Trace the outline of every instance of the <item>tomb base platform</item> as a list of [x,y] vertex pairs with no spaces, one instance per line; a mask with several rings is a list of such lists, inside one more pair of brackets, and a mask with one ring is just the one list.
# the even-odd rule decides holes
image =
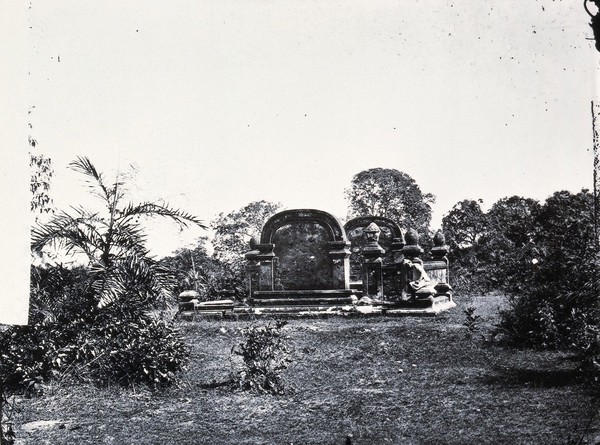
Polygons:
[[269,293],[257,303],[254,298],[252,302],[244,303],[236,303],[233,307],[225,304],[218,308],[214,303],[196,307],[194,311],[181,311],[181,317],[188,320],[212,318],[227,319],[245,319],[259,317],[282,318],[325,318],[341,316],[346,317],[358,317],[387,316],[391,317],[414,316],[424,317],[435,316],[456,306],[450,295],[439,295],[435,297],[412,302],[406,301],[375,301],[371,304],[356,303],[356,298],[353,293],[343,296],[335,296],[315,298],[311,293],[296,294],[293,300],[288,294],[286,298],[281,298],[281,291]]
[[360,294],[356,291],[351,289],[342,289],[340,290],[288,290],[266,291],[254,291],[252,298],[247,302],[253,307],[283,307],[292,306],[323,307],[352,305],[357,301]]

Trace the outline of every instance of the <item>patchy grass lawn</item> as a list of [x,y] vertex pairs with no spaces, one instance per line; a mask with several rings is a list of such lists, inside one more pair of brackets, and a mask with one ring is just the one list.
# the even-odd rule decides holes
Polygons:
[[[338,444],[566,444],[582,435],[595,408],[590,390],[575,371],[576,364],[563,353],[516,350],[492,346],[482,341],[479,334],[486,334],[494,320],[500,297],[478,297],[459,300],[458,307],[435,318],[344,318],[291,320],[285,328],[292,348],[293,364],[285,373],[290,392],[281,396],[257,395],[233,390],[229,387],[208,388],[209,384],[228,379],[231,366],[230,348],[240,341],[239,329],[250,322],[212,321],[182,322],[182,328],[193,351],[183,387],[154,393],[144,389],[125,391],[116,388],[100,389],[86,385],[53,387],[44,397],[19,401],[15,420],[18,443],[23,444]],[[463,309],[470,305],[477,307],[476,313],[486,317],[474,339],[466,339]]]

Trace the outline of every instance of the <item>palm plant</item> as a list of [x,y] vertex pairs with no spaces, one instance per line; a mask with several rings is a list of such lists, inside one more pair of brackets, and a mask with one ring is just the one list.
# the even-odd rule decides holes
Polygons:
[[125,297],[135,298],[137,302],[145,304],[165,301],[175,284],[173,275],[150,256],[146,246],[146,236],[140,219],[159,216],[172,220],[182,228],[191,224],[206,229],[201,220],[187,213],[156,202],[126,203],[123,177],[118,175],[112,183],[107,183],[103,174],[99,172],[87,157],[79,157],[68,165],[71,169],[84,175],[91,192],[102,202],[102,211],[94,212],[82,206],[72,207],[70,212],[58,212],[46,223],[37,225],[32,232],[32,250],[40,253],[45,246],[63,247],[69,255],[80,253],[85,254],[93,278],[92,286],[100,308]]

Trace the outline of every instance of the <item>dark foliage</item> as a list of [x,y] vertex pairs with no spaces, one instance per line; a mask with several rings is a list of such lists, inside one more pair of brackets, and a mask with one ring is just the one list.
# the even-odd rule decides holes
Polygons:
[[83,207],[71,207],[70,212],[57,212],[45,223],[36,225],[32,232],[32,251],[39,253],[50,247],[62,247],[66,255],[79,254],[87,259],[87,265],[70,269],[60,266],[31,267],[30,322],[25,326],[12,326],[0,334],[0,373],[4,387],[14,391],[21,387],[30,392],[40,391],[47,380],[72,378],[87,379],[99,383],[116,383],[128,386],[139,383],[157,387],[176,382],[175,373],[183,368],[187,355],[181,339],[171,323],[150,314],[168,304],[176,280],[170,271],[152,258],[145,247],[145,233],[140,218],[156,216],[170,219],[182,227],[191,224],[204,227],[197,218],[165,204],[150,202],[135,203],[125,202],[126,192],[124,176],[118,175],[110,184],[87,158],[79,158],[69,165],[75,171],[84,175],[91,192],[103,205],[102,212],[92,211]]
[[537,218],[538,229],[533,240],[536,250],[535,264],[527,268],[527,274],[519,275],[519,284],[508,288],[511,292],[510,309],[502,313],[501,326],[514,343],[547,347],[576,347],[581,350],[592,350],[594,345],[582,346],[582,339],[590,339],[590,333],[595,331],[599,321],[597,284],[598,255],[591,212],[593,196],[586,191],[575,194],[563,191],[553,194],[541,208]]
[[480,207],[481,201],[465,200],[457,203],[443,219],[443,228],[450,246],[450,261],[454,287],[457,292],[468,293],[485,293],[496,290],[501,290],[519,294],[522,285],[530,274],[530,270],[538,255],[538,245],[535,238],[539,231],[538,221],[540,205],[535,200],[514,196],[498,200],[486,214]]
[[598,250],[592,215],[593,197],[587,190],[575,194],[565,191],[557,192],[541,204],[533,200],[515,196],[497,201],[488,212],[482,212],[478,201],[462,201],[442,220],[451,248],[450,258],[453,270],[454,288],[459,292],[486,292],[498,290],[509,295],[508,308],[502,311],[498,329],[501,338],[512,345],[547,348],[567,348],[577,351],[585,368],[597,370],[600,361],[598,291]]
[[242,357],[243,363],[242,369],[236,372],[234,379],[242,389],[252,390],[263,393],[280,394],[285,391],[285,382],[281,373],[288,367],[291,360],[288,348],[286,343],[287,337],[282,329],[286,323],[281,321],[276,323],[262,326],[252,326],[242,329],[243,342],[233,348],[232,352]]
[[433,195],[423,193],[412,177],[404,173],[394,169],[373,168],[359,173],[354,176],[349,187],[345,192],[349,203],[348,212],[348,218],[360,216],[378,216],[387,217],[395,221],[404,230],[413,228],[423,235],[428,233],[432,210],[430,205],[436,201]]
[[70,269],[59,266],[32,267],[30,306],[30,323],[25,326],[11,326],[0,335],[0,348],[2,355],[0,370],[5,388],[11,391],[22,390],[29,394],[43,391],[44,384],[53,379],[63,380],[69,378],[90,381],[100,384],[116,383],[125,386],[142,383],[154,388],[176,383],[176,374],[183,369],[187,359],[187,352],[177,331],[171,323],[149,314],[143,300],[132,299],[103,308],[98,308],[93,286],[94,278],[84,266]]
[[225,296],[229,297],[234,296],[241,299],[245,296],[246,286],[244,269],[237,270],[245,265],[241,262],[227,263],[209,255],[204,244],[207,239],[203,238],[195,249],[180,249],[172,256],[161,259],[160,263],[171,270],[175,276],[177,283],[172,291],[177,295],[185,290],[194,290],[198,292],[201,300],[209,300],[218,299]]

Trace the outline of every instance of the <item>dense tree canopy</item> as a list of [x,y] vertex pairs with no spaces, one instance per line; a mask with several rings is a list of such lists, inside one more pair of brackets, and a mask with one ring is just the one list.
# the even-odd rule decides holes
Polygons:
[[[483,212],[477,201],[461,201],[443,218],[443,226],[451,246],[450,260],[455,289],[459,292],[484,292],[498,290],[510,295],[509,309],[502,313],[501,327],[514,343],[550,347],[573,346],[590,337],[589,332],[597,332],[600,316],[597,305],[598,252],[592,214],[593,196],[586,189],[576,194],[565,191],[556,192],[542,204],[534,200],[515,196],[499,200],[487,212]],[[587,353],[592,350],[593,342],[589,341],[580,348]]]
[[[214,237],[212,241],[214,259],[218,261],[221,273],[213,278],[208,278],[214,289],[218,286],[223,290],[232,290],[239,299],[245,296],[246,287],[245,280],[245,259],[244,254],[250,250],[249,242],[252,238],[259,239],[263,227],[266,221],[281,209],[281,204],[263,200],[252,202],[240,209],[226,214],[222,213],[211,223],[211,227],[214,231]],[[211,270],[207,269],[208,277],[212,274]]]
[[260,238],[260,234],[265,222],[281,209],[281,204],[262,200],[250,203],[242,208],[231,212],[227,214],[220,213],[216,219],[211,223],[211,228],[216,232],[212,241],[215,257],[221,261],[231,263],[239,261],[243,259],[243,255],[249,250],[249,242],[251,238]]
[[432,211],[430,205],[436,201],[432,194],[423,194],[416,182],[407,174],[394,169],[373,168],[359,173],[354,176],[349,187],[345,192],[349,204],[348,211],[348,218],[371,215],[390,218],[399,224],[402,229],[414,228],[421,233],[427,233],[431,219]]
[[488,223],[487,218],[480,205],[482,200],[463,200],[454,205],[450,212],[444,217],[442,222],[444,231],[448,238],[455,248],[465,248],[477,245],[484,236],[488,227]]
[[521,248],[531,242],[538,230],[538,222],[541,206],[537,200],[515,196],[501,199],[494,204],[486,215],[490,228],[505,240],[509,244],[511,248]]

